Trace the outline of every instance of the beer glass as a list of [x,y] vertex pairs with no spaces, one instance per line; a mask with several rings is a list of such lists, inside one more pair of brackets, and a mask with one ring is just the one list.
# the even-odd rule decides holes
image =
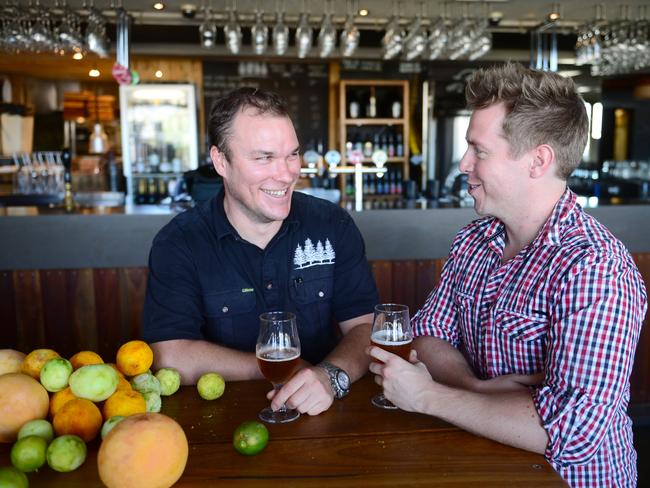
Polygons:
[[[397,304],[380,304],[375,306],[373,325],[371,335],[371,344],[397,355],[407,361],[410,353],[413,336],[410,323],[408,306]],[[384,397],[383,393],[372,397],[372,404],[378,408],[389,409],[397,409],[397,407]]]
[[[284,383],[293,376],[300,366],[300,345],[295,314],[288,312],[268,312],[260,315],[260,328],[256,346],[256,355],[259,368],[264,377],[272,383],[276,391],[279,391]],[[274,412],[270,406],[263,409],[258,415],[261,420],[268,423],[283,423],[295,420],[301,415],[296,409],[288,409],[284,404],[279,410]]]

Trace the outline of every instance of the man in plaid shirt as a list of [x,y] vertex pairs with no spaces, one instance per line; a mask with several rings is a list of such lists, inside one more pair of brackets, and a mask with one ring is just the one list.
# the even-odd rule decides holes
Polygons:
[[369,350],[372,357],[385,363],[373,362],[370,367],[387,398],[403,409],[435,415],[472,432],[507,444],[542,454],[572,487],[628,487],[636,485],[636,453],[633,446],[631,421],[626,412],[629,399],[629,377],[648,298],[642,280],[629,252],[605,227],[583,211],[565,182],[579,162],[587,139],[588,121],[583,102],[570,79],[512,64],[475,73],[465,88],[469,106],[474,110],[467,133],[468,149],[460,163],[481,218],[464,227],[456,236],[439,283],[412,321],[416,339],[410,363],[373,346]]

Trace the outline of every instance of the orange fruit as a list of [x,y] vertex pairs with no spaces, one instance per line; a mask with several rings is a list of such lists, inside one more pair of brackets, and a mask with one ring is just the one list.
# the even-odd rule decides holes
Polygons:
[[72,365],[74,370],[86,365],[99,364],[103,364],[104,362],[102,358],[96,353],[92,351],[80,351],[74,355],[70,358],[70,362]]
[[103,421],[101,413],[99,409],[94,403],[89,400],[77,398],[69,401],[62,406],[55,415],[53,419],[53,425],[55,433],[59,436],[69,434],[77,435],[86,442],[88,442],[95,438],[100,431]]
[[119,349],[116,357],[116,361],[118,369],[127,376],[134,376],[146,372],[151,366],[153,362],[153,352],[146,342],[139,340],[133,340],[122,345]]
[[103,411],[104,419],[108,419],[115,416],[121,416],[126,417],[135,414],[146,412],[146,402],[142,394],[134,390],[118,390],[104,402]]
[[40,380],[40,371],[46,362],[51,359],[60,357],[60,355],[55,351],[51,349],[37,349],[30,352],[24,359],[21,368],[21,372],[30,375],[36,380]]
[[72,393],[70,386],[60,391],[53,394],[50,399],[49,410],[50,417],[54,418],[55,415],[68,401],[79,398]]
[[126,377],[122,376],[118,376],[118,381],[117,390],[131,390],[133,389],[129,381],[124,378]]

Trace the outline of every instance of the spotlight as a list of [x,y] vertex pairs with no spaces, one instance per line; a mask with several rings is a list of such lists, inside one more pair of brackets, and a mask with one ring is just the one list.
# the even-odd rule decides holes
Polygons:
[[153,4],[153,8],[156,10],[160,11],[164,9],[165,9],[165,5],[162,1],[158,1]]
[[156,70],[154,74],[155,77],[159,79],[163,77],[163,72],[160,70]]
[[88,76],[91,77],[96,78],[100,76],[100,72],[97,68],[93,68],[88,72]]
[[560,19],[561,17],[560,3],[553,3],[552,6],[551,10],[548,15],[547,17],[549,21],[554,22]]
[[363,9],[359,9],[358,14],[360,16],[365,17],[369,15],[369,11],[368,9],[362,8]]

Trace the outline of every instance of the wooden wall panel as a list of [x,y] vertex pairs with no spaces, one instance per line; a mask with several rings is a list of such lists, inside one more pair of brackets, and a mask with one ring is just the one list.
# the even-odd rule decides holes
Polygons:
[[[94,274],[92,269],[73,269],[67,271],[67,281],[66,286],[68,297],[68,302],[71,310],[70,339],[73,344],[72,348],[73,354],[79,351],[86,350],[98,351],[98,330],[96,317],[95,294]],[[106,359],[107,362],[111,360]]]
[[14,347],[18,342],[18,330],[16,326],[16,318],[15,301],[13,279],[13,273],[10,271],[0,271],[0,348],[9,348]]
[[69,303],[66,282],[66,275],[64,270],[41,270],[40,275],[42,294],[43,312],[45,335],[45,342],[48,348],[53,349],[65,357],[69,357],[76,352],[71,349],[73,344],[70,340],[70,326],[71,320]]
[[379,297],[381,303],[387,303],[391,301],[392,297],[392,263],[389,261],[374,261],[370,263],[373,275],[378,289]]
[[396,303],[408,305],[411,316],[413,316],[419,307],[416,298],[416,261],[396,261],[392,263],[392,281],[391,301]]
[[98,346],[97,351],[106,362],[114,362],[115,354],[119,346],[123,341],[125,327],[122,323],[121,304],[121,294],[119,288],[119,279],[118,270],[114,268],[98,269],[94,270],[96,325],[98,340]]
[[119,283],[121,298],[121,318],[122,322],[125,326],[123,332],[124,343],[127,339],[140,338],[142,334],[141,320],[146,290],[147,276],[147,268],[121,268],[119,271]]
[[33,349],[46,347],[44,321],[42,305],[42,293],[39,273],[35,270],[23,270],[14,272],[13,278],[16,315],[17,343],[17,348],[22,351],[28,351]]

